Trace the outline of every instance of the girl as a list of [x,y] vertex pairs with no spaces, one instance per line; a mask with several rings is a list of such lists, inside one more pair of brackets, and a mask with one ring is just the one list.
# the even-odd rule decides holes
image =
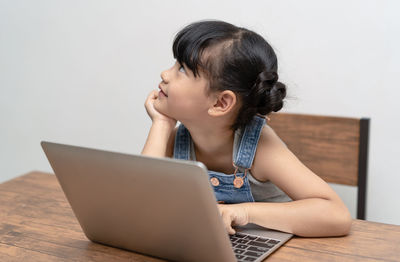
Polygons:
[[[222,218],[229,234],[235,234],[233,226],[254,223],[264,227],[310,237],[347,235],[350,229],[352,220],[346,207],[333,190],[321,179],[299,161],[265,122],[265,116],[282,108],[286,90],[285,84],[278,82],[278,68],[276,55],[270,45],[259,35],[249,30],[221,21],[202,21],[188,25],[176,35],[173,45],[173,54],[176,61],[172,67],[162,72],[159,91],[152,91],[145,102],[146,110],[152,120],[152,125],[143,149],[142,154],[157,157],[171,157],[203,162],[209,170],[210,182],[213,186]],[[175,128],[177,120],[182,124]]]

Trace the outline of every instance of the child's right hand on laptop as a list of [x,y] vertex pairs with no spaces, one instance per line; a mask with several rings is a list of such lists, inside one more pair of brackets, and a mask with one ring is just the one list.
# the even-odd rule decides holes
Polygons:
[[232,235],[236,233],[236,232],[232,226],[244,226],[248,224],[249,223],[248,218],[248,213],[246,207],[245,208],[246,203],[241,203],[239,204],[218,204],[218,207],[224,223],[226,229],[227,229],[228,233]]

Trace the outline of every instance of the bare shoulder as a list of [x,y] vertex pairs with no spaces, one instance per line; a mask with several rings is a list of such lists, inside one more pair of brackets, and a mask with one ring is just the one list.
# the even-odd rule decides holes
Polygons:
[[281,148],[281,149],[286,148],[285,144],[270,126],[266,125],[264,125],[264,126],[261,133],[259,141],[259,145],[258,147],[264,150],[268,149],[269,150],[274,150]]
[[321,197],[326,199],[334,197],[335,194],[325,182],[302,163],[287,147],[271,127],[266,125],[263,129],[260,137],[253,165],[252,170],[252,175],[260,181],[270,181],[280,188],[293,199],[302,199],[312,197]]
[[275,174],[274,168],[278,160],[278,162],[288,154],[286,145],[284,143],[270,126],[265,125],[262,130],[259,140],[255,157],[252,168],[252,173],[258,180],[263,181],[271,180],[271,175]]

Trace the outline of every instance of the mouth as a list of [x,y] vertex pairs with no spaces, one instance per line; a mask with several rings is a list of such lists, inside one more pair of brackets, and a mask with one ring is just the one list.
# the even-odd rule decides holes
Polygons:
[[158,87],[160,90],[160,94],[164,95],[165,97],[169,97],[168,96],[163,90],[161,87],[161,85],[158,86]]

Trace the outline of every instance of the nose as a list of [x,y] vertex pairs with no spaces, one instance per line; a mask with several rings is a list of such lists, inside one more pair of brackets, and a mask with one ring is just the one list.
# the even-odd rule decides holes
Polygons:
[[163,72],[162,70],[160,77],[161,75],[161,78],[164,83],[168,83],[168,70],[164,70]]

